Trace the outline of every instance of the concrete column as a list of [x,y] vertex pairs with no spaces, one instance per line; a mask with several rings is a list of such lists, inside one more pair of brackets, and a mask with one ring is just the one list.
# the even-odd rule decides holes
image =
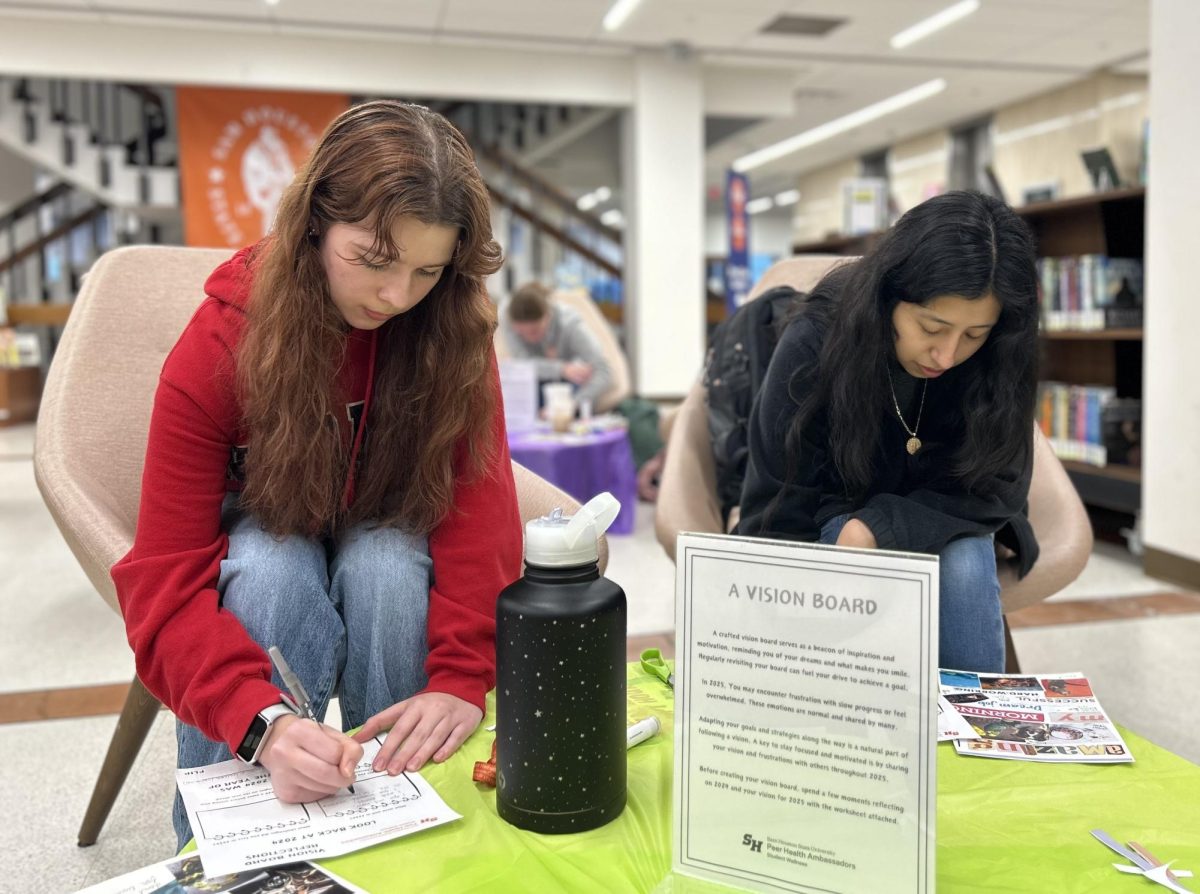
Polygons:
[[704,88],[699,63],[668,53],[644,53],[634,57],[632,106],[623,114],[625,225],[625,312],[627,344],[636,393],[648,398],[676,398],[684,396],[700,371],[704,349],[705,312],[703,270],[704,211],[703,202],[704,136]]
[[1200,44],[1200,5],[1194,0],[1153,0],[1151,7],[1150,117],[1146,243],[1146,308],[1143,393],[1144,466],[1143,471],[1143,512],[1146,571],[1200,586],[1200,437],[1200,353],[1196,348],[1200,324],[1200,302],[1196,302],[1195,252],[1200,240],[1200,180],[1196,173],[1196,148],[1200,143],[1200,116],[1196,116],[1200,77],[1195,48]]

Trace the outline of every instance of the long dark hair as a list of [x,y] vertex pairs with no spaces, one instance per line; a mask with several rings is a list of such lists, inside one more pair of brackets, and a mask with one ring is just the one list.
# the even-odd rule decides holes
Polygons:
[[[365,520],[422,532],[433,530],[452,508],[457,461],[480,474],[494,456],[493,417],[498,398],[490,372],[495,315],[483,281],[501,266],[501,251],[492,236],[488,193],[466,139],[446,118],[421,106],[381,99],[351,108],[332,122],[280,201],[272,234],[258,247],[247,325],[236,359],[248,435],[247,476],[240,500],[271,532],[310,534]],[[350,451],[330,421],[335,402],[334,385],[346,338],[346,325],[333,303],[319,253],[320,237],[333,223],[371,223],[375,232],[374,253],[391,259],[398,253],[390,235],[394,222],[404,216],[457,230],[460,240],[453,259],[429,294],[416,306],[381,328],[367,439],[352,508],[341,505]]]
[[1038,283],[1033,237],[1027,225],[1003,201],[975,192],[955,191],[932,198],[904,214],[869,254],[828,274],[813,291],[802,311],[826,329],[821,351],[818,387],[801,396],[794,393],[800,407],[786,438],[788,479],[798,465],[802,430],[814,413],[823,408],[828,415],[831,456],[851,498],[861,499],[872,485],[881,439],[882,420],[891,407],[887,365],[895,350],[893,311],[900,301],[922,304],[945,294],[971,299],[994,295],[1001,305],[1001,315],[981,348],[965,363],[961,383],[962,440],[950,471],[966,490],[972,491],[988,478],[1030,457],[1037,386]]

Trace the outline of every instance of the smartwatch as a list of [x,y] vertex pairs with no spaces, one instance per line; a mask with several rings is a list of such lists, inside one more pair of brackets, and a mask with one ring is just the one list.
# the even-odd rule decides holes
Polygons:
[[247,733],[236,752],[236,757],[248,764],[257,765],[271,724],[281,717],[297,714],[290,705],[283,701],[267,706],[256,714],[251,723]]

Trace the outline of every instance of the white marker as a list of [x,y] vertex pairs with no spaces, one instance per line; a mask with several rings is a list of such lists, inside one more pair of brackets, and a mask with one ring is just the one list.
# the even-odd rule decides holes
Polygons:
[[657,717],[651,716],[630,726],[627,731],[627,749],[635,746],[659,733],[661,729],[661,725]]

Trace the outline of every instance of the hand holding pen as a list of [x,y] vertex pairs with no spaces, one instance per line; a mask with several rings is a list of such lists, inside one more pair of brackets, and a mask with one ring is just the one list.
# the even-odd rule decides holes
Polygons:
[[[260,761],[272,774],[272,784],[281,800],[294,802],[318,800],[330,794],[346,782],[334,782],[334,777],[353,777],[354,768],[362,757],[362,747],[347,736],[317,721],[307,692],[278,649],[273,645],[268,652],[294,703],[297,717],[316,721],[316,727],[297,723],[290,717],[279,718],[268,733],[270,739]],[[351,783],[348,791],[355,793]]]

